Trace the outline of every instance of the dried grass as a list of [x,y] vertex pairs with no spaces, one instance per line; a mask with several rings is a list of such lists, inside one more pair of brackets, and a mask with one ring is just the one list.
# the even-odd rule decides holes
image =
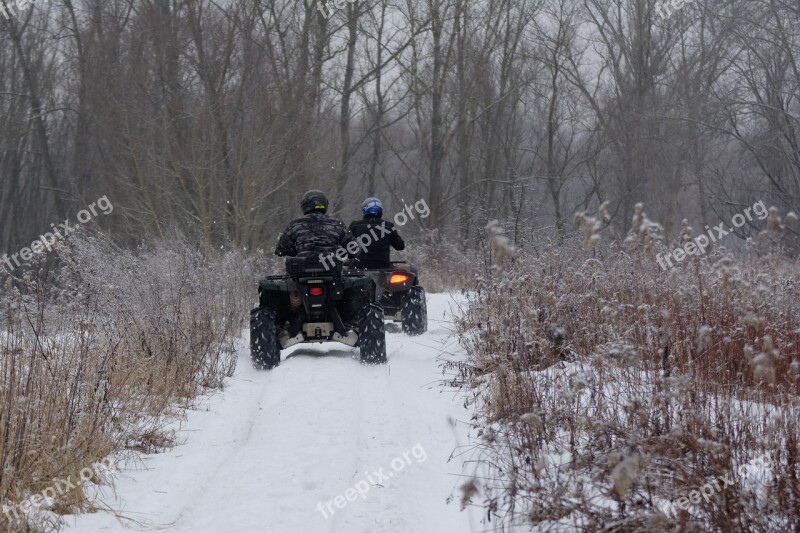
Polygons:
[[[800,273],[796,262],[776,256],[737,259],[719,255],[687,262],[669,273],[662,272],[653,256],[658,245],[649,239],[630,250],[611,245],[588,255],[578,243],[545,250],[506,266],[503,276],[487,270],[469,295],[469,308],[457,326],[470,363],[461,369],[461,384],[470,391],[477,410],[475,428],[482,440],[477,448],[484,473],[481,486],[485,511],[498,530],[513,525],[537,526],[537,530],[638,531],[784,531],[800,529],[800,481],[798,475],[800,340]],[[716,478],[730,473],[762,453],[769,453],[776,466],[755,480],[740,481],[672,515],[666,507]]]
[[[166,424],[204,390],[221,387],[225,377],[232,374],[236,362],[234,342],[241,334],[256,277],[254,262],[236,251],[199,252],[197,245],[181,235],[134,251],[122,250],[103,237],[83,235],[59,246],[58,255],[39,260],[25,273],[5,277],[0,320],[0,425],[0,501],[11,506],[52,485],[54,479],[78,479],[80,470],[106,457],[132,450],[151,453],[169,447],[175,441]],[[61,514],[92,510],[80,485],[27,516],[17,509],[0,516],[0,523],[4,531],[27,531],[56,528]]]

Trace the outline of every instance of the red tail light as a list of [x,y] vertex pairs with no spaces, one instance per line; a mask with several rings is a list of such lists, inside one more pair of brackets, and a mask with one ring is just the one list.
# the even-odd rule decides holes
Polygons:
[[322,296],[324,293],[324,289],[321,287],[310,287],[309,290],[309,295],[312,296]]
[[410,276],[406,274],[396,273],[391,275],[389,282],[391,284],[401,284],[407,282],[410,278]]

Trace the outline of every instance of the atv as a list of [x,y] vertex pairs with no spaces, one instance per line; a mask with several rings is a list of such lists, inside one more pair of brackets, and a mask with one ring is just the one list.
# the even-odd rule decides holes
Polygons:
[[251,311],[251,332],[250,345],[253,364],[258,369],[272,369],[280,364],[280,351],[300,343],[337,342],[360,349],[360,361],[365,364],[381,364],[386,362],[386,347],[383,309],[376,302],[376,285],[371,277],[363,273],[343,272],[341,263],[335,263],[333,267],[324,266],[317,257],[294,257],[286,259],[286,275],[267,276],[259,284],[259,307]]
[[369,275],[375,283],[377,292],[376,299],[383,308],[386,319],[401,323],[403,332],[409,335],[420,335],[428,330],[427,317],[427,307],[424,287],[419,285],[419,277],[417,269],[403,261],[391,261],[392,268],[376,270],[371,269],[355,270]]

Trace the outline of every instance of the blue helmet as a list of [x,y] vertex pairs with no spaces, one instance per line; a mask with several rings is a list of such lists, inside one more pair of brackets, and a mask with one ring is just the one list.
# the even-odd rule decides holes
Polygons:
[[374,197],[370,197],[365,200],[362,205],[362,212],[364,216],[374,216],[381,217],[383,213],[383,208],[380,199]]

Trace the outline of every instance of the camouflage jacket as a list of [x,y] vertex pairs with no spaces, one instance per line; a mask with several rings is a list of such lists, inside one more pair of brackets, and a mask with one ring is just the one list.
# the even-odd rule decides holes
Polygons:
[[340,247],[345,247],[353,240],[353,236],[342,221],[321,213],[312,213],[291,221],[281,235],[274,253],[279,256],[295,256],[316,255],[323,252],[334,252]]

